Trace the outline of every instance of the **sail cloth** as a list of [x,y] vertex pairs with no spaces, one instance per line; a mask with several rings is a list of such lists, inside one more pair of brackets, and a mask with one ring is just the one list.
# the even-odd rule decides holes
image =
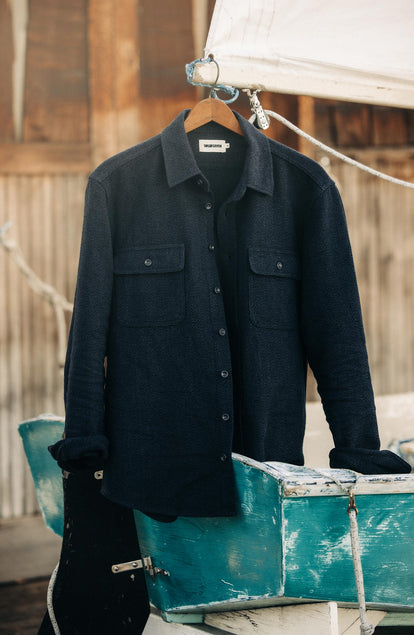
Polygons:
[[[365,2],[358,0],[236,0],[216,0],[204,54],[213,54],[220,67],[219,83],[237,87],[395,106],[414,108],[414,3],[410,0],[372,0]],[[214,64],[197,64],[194,80],[213,84],[217,73]]]

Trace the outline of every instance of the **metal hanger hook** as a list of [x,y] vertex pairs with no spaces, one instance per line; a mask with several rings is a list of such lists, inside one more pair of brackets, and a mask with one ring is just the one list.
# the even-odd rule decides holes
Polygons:
[[[211,52],[207,57],[203,58],[197,59],[185,66],[187,76],[187,80],[191,85],[205,87],[210,89],[210,97],[212,97],[227,104],[233,103],[239,95],[239,92],[237,88],[231,86],[218,84],[220,70],[218,62],[214,58],[214,56]],[[217,73],[216,78],[213,84],[206,84],[208,83],[194,81],[194,77],[195,65],[200,63],[203,64],[211,63],[212,62],[216,65]],[[224,100],[217,96],[217,90],[223,91],[230,95],[230,99]]]
[[219,64],[218,63],[215,59],[213,54],[211,52],[208,56],[209,60],[215,64],[216,66],[217,72],[215,80],[210,90],[210,98],[212,97],[216,99],[217,99],[216,88],[218,83],[220,72]]

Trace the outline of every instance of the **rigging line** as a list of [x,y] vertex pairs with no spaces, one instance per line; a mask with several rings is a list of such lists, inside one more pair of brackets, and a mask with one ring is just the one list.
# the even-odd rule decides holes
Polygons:
[[358,510],[355,505],[354,491],[360,475],[354,470],[347,470],[354,476],[355,481],[348,487],[334,476],[333,470],[326,470],[326,472],[317,468],[307,468],[325,479],[333,481],[349,498],[347,513],[348,513],[350,525],[351,550],[359,609],[360,621],[360,635],[372,635],[375,629],[368,621],[367,617],[364,584],[358,528],[357,517]]
[[53,605],[53,593],[57,575],[59,566],[59,562],[54,569],[51,576],[48,587],[47,596],[47,607],[51,624],[53,628],[55,635],[61,635],[61,633],[56,618]]
[[[301,136],[319,148],[341,160],[370,174],[394,184],[400,185],[414,190],[414,183],[393,177],[384,173],[369,167],[337,151],[316,139],[279,114],[269,110],[263,111],[269,116],[275,119],[289,128],[297,134]],[[256,117],[256,113],[249,118],[250,123],[253,123]]]

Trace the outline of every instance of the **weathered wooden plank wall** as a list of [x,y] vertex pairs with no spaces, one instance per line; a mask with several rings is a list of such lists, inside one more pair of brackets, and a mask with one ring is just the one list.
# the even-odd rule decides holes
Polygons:
[[0,119],[1,123],[0,140],[12,140],[14,136],[13,123],[12,85],[13,53],[13,42],[12,38],[13,34],[12,27],[10,7],[7,0],[0,0],[0,42],[2,42],[1,50],[2,56],[1,58],[2,62],[0,66]]
[[[15,263],[4,251],[0,249],[0,295],[1,299],[0,322],[0,483],[1,517],[8,517],[32,512],[37,508],[30,475],[27,468],[17,427],[19,422],[42,412],[63,413],[62,392],[62,372],[57,363],[57,333],[54,309],[30,289]],[[38,275],[68,297],[74,297],[74,272],[77,263],[82,219],[83,193],[86,179],[85,175],[21,176],[0,176],[0,226],[11,220],[10,238],[17,241],[27,261]]]
[[[197,30],[194,41],[205,40],[207,0],[197,0],[197,19],[193,20],[191,0],[180,0],[169,10],[164,1],[128,0],[69,0],[63,4],[57,0],[0,0],[0,30],[5,36],[0,42],[0,56],[7,63],[0,68],[0,226],[10,220],[13,224],[7,236],[18,243],[28,263],[39,276],[68,298],[73,299],[82,222],[84,189],[88,172],[105,158],[158,132],[185,106],[191,106],[196,99],[196,91],[185,83],[184,64],[194,58],[193,29]],[[0,519],[33,512],[37,508],[32,485],[17,430],[20,421],[46,411],[63,414],[62,373],[57,364],[57,332],[53,309],[32,291],[14,263],[4,250],[0,249]],[[163,78],[172,58],[174,72]],[[157,27],[163,36],[161,46],[157,35]],[[185,37],[179,37],[184,28]]]
[[[342,163],[333,168],[341,186],[344,203],[346,208],[358,279],[374,388],[377,394],[388,394],[413,391],[414,384],[414,192],[367,175]],[[385,150],[373,152],[352,152],[353,156],[386,173],[414,181],[414,151],[400,153]]]
[[[82,220],[84,189],[88,172],[105,158],[160,131],[181,109],[192,106],[202,95],[202,91],[186,86],[184,64],[200,56],[213,0],[176,0],[172,10],[164,0],[46,0],[0,0],[0,57],[5,63],[0,66],[0,227],[8,220],[14,223],[7,236],[18,242],[26,259],[36,273],[72,301],[74,291]],[[413,193],[361,174],[353,168],[332,163],[332,169],[340,183],[347,213],[357,269],[375,391],[379,394],[414,390],[414,329],[411,318],[414,306],[414,224]],[[49,410],[63,415],[62,374],[57,362],[57,332],[53,309],[33,293],[9,256],[0,248],[0,518],[18,516],[38,509],[16,428],[21,420]],[[321,139],[346,148],[358,158],[397,176],[414,180],[414,117],[412,112],[332,102],[277,95],[264,95],[262,104],[314,130]],[[269,134],[282,142],[311,154],[312,150],[287,129],[274,123]],[[250,112],[244,94],[234,107],[247,117]],[[308,395],[316,397],[315,387],[311,385]],[[24,8],[24,17],[18,13],[19,6]],[[400,143],[400,150],[389,148]]]
[[[327,161],[332,164],[332,175],[338,180],[346,211],[358,280],[374,390],[377,395],[399,393],[414,390],[414,336],[412,319],[414,306],[414,191],[388,183],[336,160]],[[314,99],[313,129],[307,130],[319,139],[361,162],[392,176],[414,182],[414,110],[400,109]],[[299,148],[319,160],[326,159],[322,152],[312,150],[308,144]],[[307,397],[312,400],[318,398],[314,380],[310,377]]]
[[87,7],[84,0],[72,0],[68,2],[60,3],[55,0],[30,0],[29,17],[27,32],[27,49],[25,69],[24,114],[24,140],[28,142],[37,141],[68,141],[72,143],[88,140],[89,135],[86,18]]

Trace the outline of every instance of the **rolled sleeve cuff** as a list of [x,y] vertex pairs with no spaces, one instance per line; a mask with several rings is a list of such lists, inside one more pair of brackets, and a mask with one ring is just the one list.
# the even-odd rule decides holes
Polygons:
[[398,474],[411,472],[411,466],[403,459],[396,454],[388,450],[380,450],[361,448],[342,448],[338,447],[331,450],[329,456],[331,468],[340,468],[353,470],[363,474],[379,474],[394,473]]
[[70,471],[76,471],[86,469],[101,469],[108,456],[108,452],[109,444],[106,436],[100,434],[82,437],[70,437],[62,439],[47,448],[62,469]]

